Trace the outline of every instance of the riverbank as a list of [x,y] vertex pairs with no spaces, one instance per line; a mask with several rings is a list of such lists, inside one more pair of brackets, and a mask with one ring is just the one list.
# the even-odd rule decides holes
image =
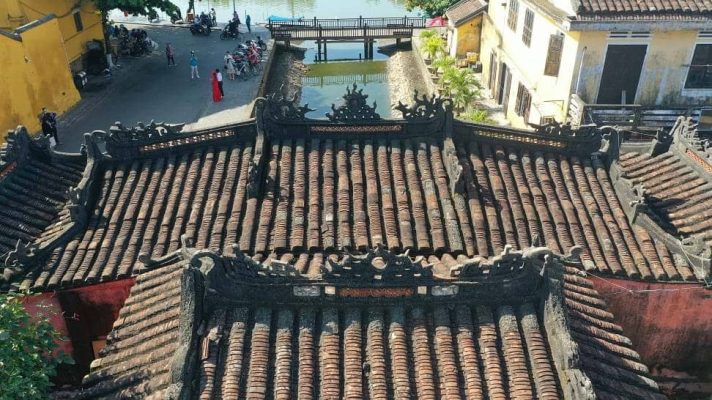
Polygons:
[[291,99],[294,95],[296,102],[301,103],[302,81],[309,68],[304,64],[304,50],[293,46],[288,48],[282,44],[275,46],[275,58],[271,73],[271,78],[267,84],[266,94],[276,93],[280,92],[286,94]]
[[429,95],[431,94],[429,89],[418,65],[417,55],[411,50],[397,50],[388,60],[387,67],[387,71],[390,90],[390,103],[392,110],[400,102],[410,105],[413,101],[413,96],[416,90],[420,95],[424,94]]
[[[393,47],[388,49],[390,56],[385,62],[384,83],[387,82],[388,92],[387,103],[378,102],[381,110],[386,109],[391,110],[401,102],[408,104],[412,103],[415,90],[422,94],[432,94],[419,67],[417,56],[410,49],[397,49]],[[302,96],[306,77],[310,69],[310,64],[304,63],[305,50],[293,46],[289,48],[281,45],[276,48],[275,57],[271,78],[267,84],[267,93],[273,93],[277,92],[284,93],[290,98],[294,98],[298,103],[304,103]],[[362,76],[354,71],[344,71],[344,77],[355,76]],[[383,117],[387,117],[388,113],[382,113]],[[343,84],[349,86],[351,81]],[[326,65],[319,65],[320,69]],[[355,81],[361,86],[361,82]]]

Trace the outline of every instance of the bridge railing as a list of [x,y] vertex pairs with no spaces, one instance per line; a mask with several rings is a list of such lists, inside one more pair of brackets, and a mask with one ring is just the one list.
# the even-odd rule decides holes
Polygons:
[[316,29],[320,27],[324,29],[348,29],[368,27],[375,28],[396,28],[400,27],[425,28],[425,18],[419,17],[411,17],[403,16],[405,17],[357,18],[323,19],[317,19],[319,18],[284,21],[269,21],[268,26],[270,30],[283,28],[296,29]]
[[337,39],[364,38],[372,39],[381,38],[405,38],[412,37],[414,28],[406,26],[392,27],[370,27],[370,26],[346,28],[330,28],[320,27],[314,28],[308,27],[292,28],[283,26],[272,28],[271,33],[272,37],[278,40],[286,39],[293,40],[306,40]]

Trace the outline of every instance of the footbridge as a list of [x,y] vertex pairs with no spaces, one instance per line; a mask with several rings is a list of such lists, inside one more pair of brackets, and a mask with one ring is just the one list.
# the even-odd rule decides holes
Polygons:
[[327,42],[342,41],[364,41],[364,58],[373,59],[373,44],[376,39],[395,39],[397,44],[403,39],[412,39],[414,29],[425,28],[425,17],[405,17],[354,18],[332,19],[302,19],[283,21],[269,21],[267,27],[271,33],[271,37],[276,41],[282,41],[288,45],[293,41],[313,40],[317,42],[318,53],[316,58],[327,60]]

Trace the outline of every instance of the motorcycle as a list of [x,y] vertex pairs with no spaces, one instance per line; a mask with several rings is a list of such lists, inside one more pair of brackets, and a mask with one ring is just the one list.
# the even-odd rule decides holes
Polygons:
[[220,35],[220,39],[222,40],[231,39],[237,39],[239,36],[239,32],[230,30],[228,26],[227,26],[225,27],[224,27]]
[[211,32],[211,28],[208,26],[204,24],[195,24],[191,25],[190,30],[191,34],[196,35],[202,35],[209,36]]

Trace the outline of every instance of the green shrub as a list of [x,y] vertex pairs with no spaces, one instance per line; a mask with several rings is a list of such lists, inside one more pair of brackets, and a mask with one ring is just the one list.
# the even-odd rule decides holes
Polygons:
[[489,117],[489,113],[483,109],[474,108],[465,113],[461,115],[461,118],[468,121],[485,124],[494,124],[494,121]]
[[29,317],[21,302],[22,296],[12,295],[0,295],[0,383],[0,399],[13,399],[34,400],[46,399],[52,385],[50,378],[55,375],[57,366],[62,362],[72,363],[71,358],[62,353],[58,355],[52,353],[57,348],[56,340],[60,339],[60,335],[55,331],[46,316]]

